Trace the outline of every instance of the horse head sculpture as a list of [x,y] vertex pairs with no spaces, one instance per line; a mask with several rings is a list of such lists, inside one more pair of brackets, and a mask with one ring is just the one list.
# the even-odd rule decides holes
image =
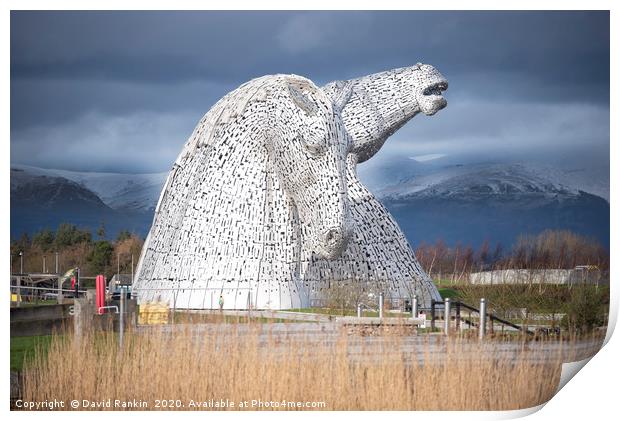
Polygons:
[[[352,231],[349,204],[347,196],[346,159],[352,144],[342,122],[340,113],[350,96],[350,90],[340,95],[333,101],[309,80],[299,77],[284,77],[285,85],[284,92],[270,95],[266,108],[279,111],[269,113],[266,117],[267,134],[265,144],[279,180],[294,203],[301,223],[305,229],[305,247],[313,251],[323,258],[332,259],[338,257],[346,247]],[[282,95],[290,97],[283,101]],[[291,101],[295,106],[289,106]]]
[[187,308],[214,308],[213,294],[222,294],[225,308],[245,308],[251,304],[271,308],[303,305],[303,289],[299,284],[299,260],[308,253],[321,259],[336,259],[346,249],[352,230],[347,187],[346,160],[352,144],[341,119],[341,112],[351,94],[346,90],[332,98],[306,78],[293,75],[271,75],[247,82],[218,101],[197,125],[171,170],[156,208],[153,224],[144,246],[136,275],[136,288],[142,300],[162,299]]
[[345,81],[336,81],[320,89],[306,78],[293,75],[272,75],[255,79],[242,85],[219,100],[199,122],[173,165],[156,208],[153,223],[142,250],[133,287],[140,302],[163,300],[178,308],[264,308],[277,309],[307,307],[335,283],[351,282],[361,287],[388,291],[388,297],[402,299],[418,294],[422,305],[441,298],[432,281],[419,265],[408,242],[389,213],[357,179],[355,165],[372,157],[392,134],[418,113],[432,115],[447,105],[441,94],[448,82],[431,65],[418,65]]

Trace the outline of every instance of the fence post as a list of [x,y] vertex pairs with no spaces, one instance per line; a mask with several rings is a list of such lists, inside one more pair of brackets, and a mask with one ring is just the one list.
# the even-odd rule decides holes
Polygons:
[[418,301],[417,294],[414,294],[412,300],[412,318],[414,318],[414,319],[418,317]]
[[482,339],[484,338],[486,329],[486,302],[485,298],[481,298],[480,301],[480,309],[479,313],[480,317],[479,328],[479,338]]
[[176,302],[178,295],[178,288],[174,293],[173,291],[174,296],[173,307],[173,309],[171,317],[172,321],[171,324],[175,324],[176,306]]
[[124,329],[126,301],[126,297],[125,286],[121,286],[120,306],[119,325],[119,346],[121,350],[123,349],[124,335]]
[[93,303],[89,301],[87,297],[75,299],[72,307],[73,311],[74,335],[76,345],[79,345],[82,338],[85,334],[94,332],[95,328],[93,321],[93,316],[95,312],[95,307]]
[[58,287],[57,296],[57,300],[58,304],[63,304],[64,300],[63,295],[62,285],[63,277],[59,275],[58,280],[57,278]]
[[380,292],[379,297],[379,318],[383,318],[384,297],[384,296],[383,292]]
[[451,305],[450,298],[445,298],[444,307],[444,331],[445,335],[449,335],[450,327],[450,319]]
[[435,308],[436,302],[433,298],[431,301],[431,330],[432,332],[435,328]]
[[17,277],[17,281],[16,298],[16,305],[17,307],[21,307],[21,275]]

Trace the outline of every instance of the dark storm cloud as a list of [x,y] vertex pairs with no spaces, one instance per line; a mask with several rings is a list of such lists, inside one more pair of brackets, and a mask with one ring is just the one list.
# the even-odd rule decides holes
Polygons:
[[459,73],[498,72],[527,73],[553,84],[567,82],[603,85],[608,77],[609,61],[609,17],[605,12],[239,12],[14,12],[11,17],[12,77],[86,78],[170,82],[193,79],[235,82],[266,73],[281,72],[307,73],[316,78],[352,77],[360,71],[378,71],[388,67],[405,66],[418,59],[437,63]]
[[[447,96],[451,105],[434,124],[441,124],[437,146],[450,149],[450,139],[462,138],[464,129],[470,138],[488,138],[488,132],[504,134],[502,127],[509,127],[513,112],[541,108],[550,121],[561,125],[563,105],[576,104],[608,114],[609,92],[609,14],[605,12],[11,12],[11,98],[12,160],[45,166],[62,165],[62,156],[53,152],[69,144],[95,167],[121,170],[132,165],[130,158],[119,159],[119,150],[97,148],[98,156],[89,156],[89,147],[75,149],[76,142],[83,146],[91,142],[106,142],[106,135],[118,142],[147,142],[172,150],[179,149],[195,121],[222,95],[250,78],[271,73],[298,73],[320,83],[423,62],[434,64],[451,81]],[[151,171],[166,171],[174,157],[158,153],[156,159],[145,161],[145,156],[135,156],[133,167]],[[154,132],[121,136],[131,121],[143,126],[146,117],[163,121],[150,127]],[[551,144],[563,142],[550,125],[541,122]],[[468,122],[485,122],[482,111],[493,111],[493,119],[480,126]],[[579,117],[579,105],[566,108]],[[187,131],[175,132],[188,123]],[[34,147],[46,153],[31,153]],[[459,117],[451,113],[451,109],[459,110]]]

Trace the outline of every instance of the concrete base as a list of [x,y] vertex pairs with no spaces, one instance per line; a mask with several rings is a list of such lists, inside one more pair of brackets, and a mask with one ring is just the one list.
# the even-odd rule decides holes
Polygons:
[[[99,315],[96,310],[95,302],[87,298],[76,299],[74,305],[74,332],[77,337],[89,332],[104,330],[109,330],[118,331],[120,318],[118,313],[112,312]],[[125,328],[136,325],[137,315],[137,307],[136,300],[127,300],[125,315]],[[119,306],[118,302],[113,302],[110,304]]]

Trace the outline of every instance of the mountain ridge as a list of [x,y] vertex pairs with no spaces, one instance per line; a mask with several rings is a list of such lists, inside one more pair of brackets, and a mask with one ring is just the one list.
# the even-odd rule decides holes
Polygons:
[[[437,165],[414,162],[409,171],[398,172],[396,162],[385,170],[395,182],[372,185],[371,190],[392,214],[412,245],[444,239],[448,244],[465,243],[479,244],[485,240],[511,244],[519,234],[536,233],[545,229],[569,229],[583,235],[596,237],[603,245],[609,245],[609,203],[606,199],[563,182],[561,170],[555,173],[530,165],[518,163],[492,163]],[[11,235],[19,235],[18,230],[23,229],[31,232],[47,223],[80,221],[94,229],[103,221],[111,227],[110,231],[129,229],[144,235],[148,233],[157,201],[168,173],[138,174],[102,173],[83,173],[15,165],[11,169],[11,208],[12,212]],[[67,208],[55,199],[64,195],[75,198],[71,207]],[[39,203],[24,201],[33,194],[38,195]],[[32,193],[34,179],[38,185],[39,193]],[[51,190],[65,193],[54,196],[46,196]],[[50,201],[42,206],[40,198]]]

